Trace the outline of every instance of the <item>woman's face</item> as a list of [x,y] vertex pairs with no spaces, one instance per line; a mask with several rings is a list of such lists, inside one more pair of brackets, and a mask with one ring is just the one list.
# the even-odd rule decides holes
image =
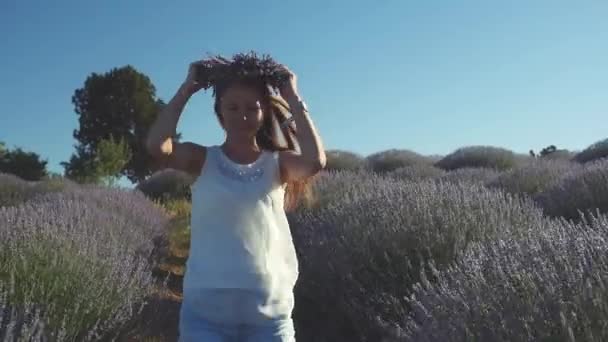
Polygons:
[[253,88],[245,85],[236,84],[226,89],[221,99],[220,110],[224,123],[224,127],[227,131],[238,132],[244,134],[254,134],[259,130],[263,123],[263,104],[261,92],[257,91]]

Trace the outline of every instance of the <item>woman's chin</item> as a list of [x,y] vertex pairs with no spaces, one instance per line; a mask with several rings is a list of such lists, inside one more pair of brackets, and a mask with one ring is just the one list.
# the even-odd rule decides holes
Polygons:
[[234,127],[235,131],[239,132],[239,134],[251,135],[255,135],[259,127],[260,126],[253,123],[249,124],[245,123],[240,123],[242,124],[236,125]]

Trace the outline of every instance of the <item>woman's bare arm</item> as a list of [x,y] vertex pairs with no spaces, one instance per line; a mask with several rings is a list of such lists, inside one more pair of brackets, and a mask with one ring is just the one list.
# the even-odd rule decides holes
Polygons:
[[172,140],[176,134],[177,124],[186,104],[192,95],[201,88],[194,80],[195,67],[196,63],[192,63],[190,68],[187,79],[179,88],[175,95],[163,109],[157,119],[151,127],[148,133],[146,144],[148,152],[161,164],[161,168],[171,168],[183,171],[193,175],[197,175],[203,166],[206,155],[206,147],[190,142],[179,143]]
[[300,148],[300,154],[293,151],[281,151],[279,156],[281,171],[281,177],[283,182],[288,182],[292,180],[297,180],[309,177],[314,175],[324,168],[326,164],[326,157],[324,148],[319,134],[308,112],[301,105],[301,98],[297,91],[296,76],[286,68],[291,75],[291,80],[281,91],[281,96],[288,102],[296,124],[298,144]]

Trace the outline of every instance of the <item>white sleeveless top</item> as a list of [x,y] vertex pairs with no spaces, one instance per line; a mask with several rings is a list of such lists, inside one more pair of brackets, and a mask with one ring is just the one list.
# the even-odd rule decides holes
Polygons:
[[196,291],[221,288],[244,289],[261,291],[272,300],[291,300],[293,288],[298,277],[298,262],[289,226],[283,205],[285,190],[280,181],[278,152],[263,151],[257,161],[247,165],[237,164],[226,156],[219,145],[207,147],[207,156],[201,173],[192,186],[191,243],[190,253],[186,266],[184,281],[184,301],[190,296],[196,296]]

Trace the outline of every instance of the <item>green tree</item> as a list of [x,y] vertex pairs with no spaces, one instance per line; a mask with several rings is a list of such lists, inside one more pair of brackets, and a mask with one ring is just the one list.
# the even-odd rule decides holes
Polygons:
[[4,143],[0,141],[0,173],[7,173],[15,175],[25,180],[33,181],[37,181],[47,176],[47,172],[46,168],[48,161],[41,158],[41,156],[33,152],[24,151],[22,148],[16,148],[12,150],[7,149]]
[[557,150],[556,146],[554,145],[550,145],[541,150],[540,155],[542,157],[544,157],[556,152]]
[[110,186],[114,186],[121,176],[124,169],[132,157],[132,153],[128,144],[125,139],[116,140],[112,135],[107,139],[103,139],[98,142],[95,151],[91,155],[87,155],[83,149],[78,147],[75,155],[73,155],[69,163],[63,163],[66,168],[66,177],[74,180],[80,183],[99,184]]
[[133,183],[141,181],[152,173],[153,161],[145,147],[145,140],[148,129],[158,115],[164,103],[156,97],[154,85],[148,77],[131,66],[127,65],[102,74],[93,73],[87,77],[83,87],[75,90],[72,100],[79,122],[79,128],[72,133],[78,143],[69,161],[62,163],[67,177],[79,180],[98,180],[98,155],[100,142],[114,139],[127,145],[130,157],[120,171],[120,175],[125,176]]
[[1,141],[0,142],[0,158],[3,155],[6,149],[5,143]]
[[97,147],[94,169],[97,177],[100,182],[108,186],[114,186],[120,178],[120,173],[131,158],[132,156],[128,145],[125,140],[116,141],[112,136],[110,139],[105,139],[100,142]]
[[93,165],[94,157],[93,153],[88,152],[82,145],[76,145],[76,152],[72,154],[69,162],[63,162],[59,163],[64,167],[64,176],[67,178],[80,183],[97,183],[97,181]]

